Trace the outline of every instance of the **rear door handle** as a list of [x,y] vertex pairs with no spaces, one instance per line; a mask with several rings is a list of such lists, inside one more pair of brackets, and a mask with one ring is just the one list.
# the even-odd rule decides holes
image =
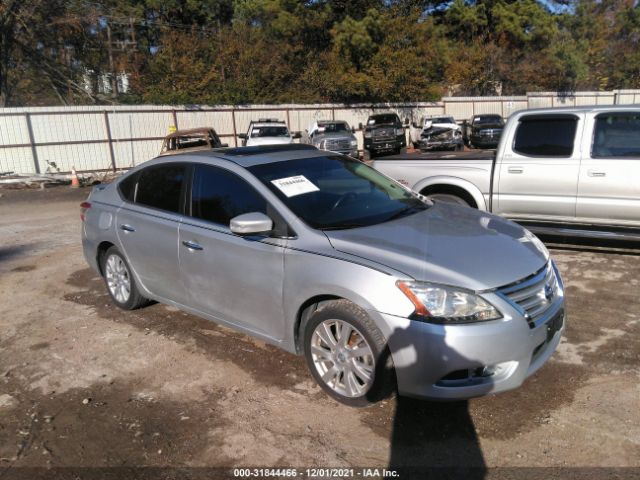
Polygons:
[[199,251],[203,250],[203,247],[200,245],[192,241],[183,241],[182,244],[186,247],[191,250],[195,250]]
[[602,177],[606,176],[606,173],[603,171],[599,171],[590,169],[587,171],[587,175],[591,177]]
[[512,167],[508,167],[508,173],[512,173],[517,174],[523,173],[523,167],[518,166],[514,166]]
[[121,230],[128,232],[135,232],[135,228],[127,224],[121,224],[120,227]]

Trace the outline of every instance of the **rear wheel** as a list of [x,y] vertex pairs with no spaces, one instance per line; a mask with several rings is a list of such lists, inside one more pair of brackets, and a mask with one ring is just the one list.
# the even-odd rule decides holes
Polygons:
[[120,308],[127,310],[133,310],[142,307],[150,302],[140,294],[131,270],[123,256],[114,245],[106,251],[102,258],[102,270],[106,286],[109,294],[113,302]]
[[347,405],[361,407],[367,406],[389,395],[393,389],[393,369],[383,335],[366,312],[347,300],[337,300],[328,302],[315,311],[306,324],[304,332],[304,348],[307,364],[315,380],[333,398]]

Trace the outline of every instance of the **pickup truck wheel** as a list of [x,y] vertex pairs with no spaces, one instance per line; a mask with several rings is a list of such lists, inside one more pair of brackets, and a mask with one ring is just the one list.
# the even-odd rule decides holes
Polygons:
[[470,207],[470,204],[462,198],[452,194],[446,193],[432,193],[432,194],[425,195],[430,199],[437,202],[447,203]]
[[319,385],[333,398],[349,406],[365,407],[389,395],[394,389],[395,384],[392,363],[384,337],[381,332],[366,312],[348,300],[341,299],[327,302],[314,312],[307,322],[304,329],[304,353],[310,372]]

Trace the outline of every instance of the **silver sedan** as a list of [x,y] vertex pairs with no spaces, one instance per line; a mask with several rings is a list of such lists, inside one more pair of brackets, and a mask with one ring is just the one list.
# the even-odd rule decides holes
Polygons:
[[473,209],[427,200],[357,160],[304,145],[282,145],[208,151],[155,159],[136,167],[112,184],[96,186],[81,208],[84,253],[89,264],[104,277],[107,290],[116,305],[129,311],[155,300],[233,328],[304,357],[315,380],[331,397],[355,407],[369,404],[395,391],[402,395],[436,399],[461,399],[514,389],[548,360],[558,344],[565,324],[563,282],[546,249],[535,236],[513,222]]

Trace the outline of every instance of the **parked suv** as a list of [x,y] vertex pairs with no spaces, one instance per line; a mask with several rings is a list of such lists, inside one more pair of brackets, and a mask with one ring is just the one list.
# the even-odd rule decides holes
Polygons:
[[248,130],[246,134],[239,134],[238,137],[243,140],[243,146],[267,145],[278,144],[291,144],[297,138],[301,138],[298,132],[291,134],[285,122],[274,118],[270,119],[260,119],[257,121],[251,121]]
[[111,184],[96,186],[82,207],[82,241],[86,260],[103,278],[114,304],[129,311],[155,300],[228,326],[305,357],[312,376],[329,395],[349,405],[364,406],[397,389],[401,395],[454,400],[505,391],[517,387],[548,360],[559,343],[564,324],[564,296],[561,278],[546,249],[536,237],[513,222],[470,208],[429,201],[359,161],[304,145],[276,145],[219,150],[156,159],[134,168]]
[[326,150],[347,155],[358,159],[358,149],[357,140],[354,134],[354,130],[350,128],[346,121],[315,121],[309,128],[306,136],[302,142],[311,144],[322,150]]
[[504,122],[501,116],[496,114],[473,115],[469,120],[464,122],[463,127],[463,134],[464,140],[469,148],[497,148],[504,126]]
[[374,157],[381,154],[388,153],[399,153],[407,146],[405,131],[404,127],[396,113],[384,113],[369,116],[365,127],[360,124],[360,128],[364,130],[364,151],[365,159]]

